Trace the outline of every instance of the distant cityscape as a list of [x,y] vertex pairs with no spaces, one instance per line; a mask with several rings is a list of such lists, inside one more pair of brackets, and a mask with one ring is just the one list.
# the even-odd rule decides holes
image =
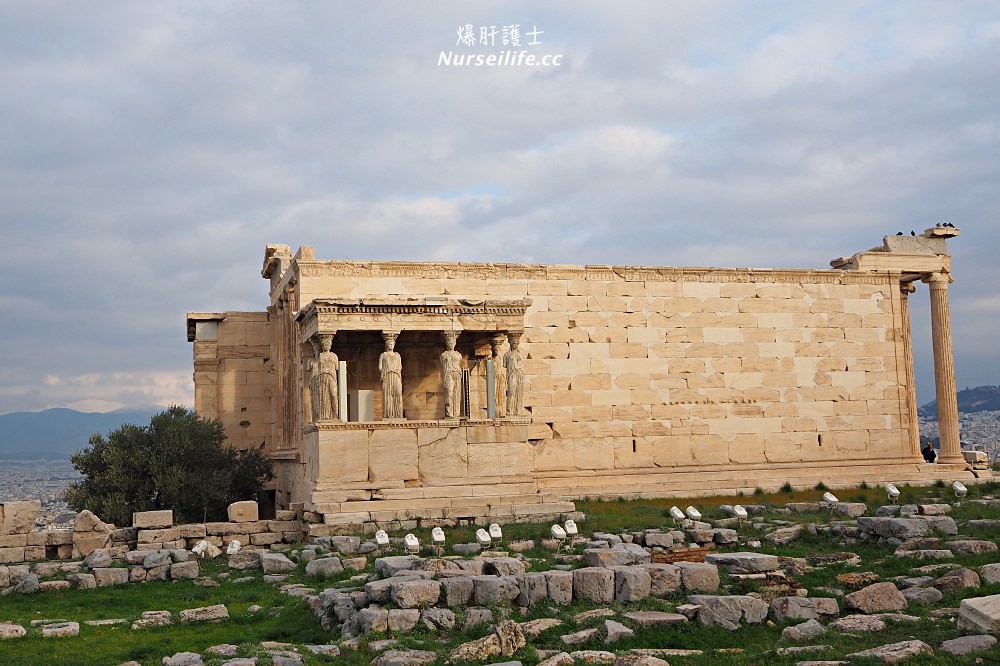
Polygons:
[[[959,412],[960,436],[963,450],[977,450],[986,452],[994,462],[1000,459],[1000,411],[979,411],[969,413]],[[918,417],[921,439],[930,439],[936,442],[939,436],[936,418],[922,415]]]
[[37,526],[49,528],[71,527],[75,515],[64,502],[63,495],[66,489],[82,477],[73,467],[69,460],[0,460],[0,502],[39,499],[41,503],[41,512],[37,522]]

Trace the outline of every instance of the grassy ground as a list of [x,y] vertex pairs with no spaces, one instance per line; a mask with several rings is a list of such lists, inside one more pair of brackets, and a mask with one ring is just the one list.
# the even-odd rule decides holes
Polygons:
[[[228,643],[240,645],[240,656],[257,655],[261,641],[289,642],[297,645],[337,643],[340,635],[323,630],[304,603],[263,582],[259,572],[249,582],[232,583],[242,572],[228,574],[224,562],[204,562],[203,574],[217,578],[219,587],[197,587],[192,581],[154,582],[109,588],[0,597],[0,621],[13,621],[27,627],[33,619],[63,619],[81,622],[80,637],[45,640],[35,628],[25,638],[0,642],[0,665],[109,665],[135,660],[147,666],[160,663],[163,657],[181,651],[202,652],[213,644]],[[763,664],[778,666],[806,659],[834,659],[848,653],[916,636],[936,648],[942,641],[959,635],[951,621],[929,619],[927,607],[912,605],[906,612],[921,619],[915,623],[890,623],[885,631],[871,634],[828,633],[815,641],[833,649],[802,656],[778,656],[776,649],[790,644],[780,640],[782,625],[766,624],[743,627],[734,633],[690,623],[664,628],[636,628],[634,636],[606,646],[603,629],[589,642],[569,649],[611,649],[620,653],[631,648],[675,648],[704,650],[702,656],[666,657],[672,665]],[[832,519],[828,512],[778,514],[774,509],[786,503],[818,500],[824,489],[735,497],[594,502],[577,502],[588,518],[580,526],[582,534],[597,531],[620,533],[655,527],[670,528],[669,507],[696,505],[708,520],[725,516],[719,504],[768,504],[767,518],[826,526]],[[831,566],[797,577],[815,597],[830,595],[814,588],[836,586],[835,575],[849,571],[872,571],[884,580],[910,575],[914,568],[934,562],[892,557],[892,547],[872,544],[849,544],[820,530],[818,534],[804,533],[796,542],[779,548],[765,545],[759,550],[794,557],[846,549],[862,557],[861,567]],[[564,624],[543,633],[515,656],[527,665],[539,662],[538,649],[565,650],[559,636],[588,627],[603,627],[603,618],[577,622],[573,616],[595,606],[584,602],[557,608],[544,602],[523,616],[510,606],[493,609],[497,618],[508,616],[519,621],[540,617],[558,617]],[[181,625],[134,631],[129,626],[145,610],[179,610],[222,603],[228,606],[231,620],[218,624]],[[401,646],[445,653],[458,644],[484,635],[489,627],[485,626],[439,634],[421,629],[397,636]],[[547,525],[511,525],[504,528],[505,541],[527,538],[536,539],[536,548],[525,553],[535,571],[550,568],[556,561],[539,544],[549,534]],[[949,514],[961,524],[968,518],[1000,518],[1000,511],[967,500],[1000,491],[997,484],[970,487],[969,498]],[[961,658],[940,654],[913,658],[911,664],[953,664],[1000,663],[1000,647],[988,652]],[[955,501],[948,487],[904,488],[901,502]],[[865,501],[872,510],[885,502],[885,491],[877,487],[834,491],[842,501]],[[686,600],[679,595],[611,608],[620,613],[641,609],[671,611]],[[1000,584],[951,594],[934,607],[955,607],[963,597],[1000,594]],[[336,663],[368,664],[376,654],[363,642],[359,651],[344,650]],[[349,585],[346,574],[322,583],[306,578],[302,564],[288,582],[302,582],[316,588]],[[948,562],[973,568],[1000,558],[995,554],[962,556]],[[724,594],[754,592],[755,583],[736,582],[723,575]],[[475,527],[447,530],[449,544],[474,541]],[[1000,541],[996,530],[962,528],[961,535]],[[84,625],[83,621],[125,617],[127,624],[96,627]],[[764,534],[748,523],[737,528],[742,540],[760,538]],[[306,654],[305,664],[330,663],[326,658]],[[417,530],[423,542],[429,539],[429,530]],[[253,604],[263,608],[257,613],[247,611]],[[221,657],[205,663],[222,663]]]

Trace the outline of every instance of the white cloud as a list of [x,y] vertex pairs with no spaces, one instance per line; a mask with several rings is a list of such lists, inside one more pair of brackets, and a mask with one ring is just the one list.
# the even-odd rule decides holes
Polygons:
[[[957,361],[962,372],[998,373],[1000,360],[981,329],[997,319],[987,287],[995,278],[998,155],[1000,151],[1000,10],[994,2],[822,3],[671,2],[649,3],[410,2],[393,9],[338,0],[316,4],[179,3],[97,6],[9,3],[0,9],[0,189],[5,247],[0,299],[6,317],[0,354],[0,412],[57,405],[190,402],[190,348],[183,337],[185,310],[262,309],[268,298],[258,270],[265,243],[312,244],[321,258],[825,267],[828,259],[877,245],[883,235],[951,220],[964,229],[953,244],[958,281],[952,291]],[[545,30],[538,52],[564,54],[562,68],[437,68],[437,53],[452,46],[457,25],[515,22]]]

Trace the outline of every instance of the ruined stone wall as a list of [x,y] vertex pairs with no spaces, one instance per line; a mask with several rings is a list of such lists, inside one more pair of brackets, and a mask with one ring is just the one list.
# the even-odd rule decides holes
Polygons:
[[270,452],[276,448],[275,436],[272,432],[275,416],[272,403],[275,384],[275,367],[272,362],[271,341],[268,313],[229,312],[221,314],[194,339],[194,352],[195,410],[201,416],[221,419],[230,444],[242,449],[263,447]]

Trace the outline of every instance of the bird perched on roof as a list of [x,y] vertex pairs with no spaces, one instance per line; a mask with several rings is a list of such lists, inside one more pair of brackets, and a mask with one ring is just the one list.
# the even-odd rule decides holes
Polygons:
[[944,223],[944,226],[950,228],[955,228],[955,225],[951,223]]
[[900,236],[902,236],[904,232],[900,231],[895,235]]
[[942,224],[940,223],[935,224],[936,228],[938,228],[942,227]]
[[915,236],[916,235],[914,231],[912,229],[910,233],[911,236]]

